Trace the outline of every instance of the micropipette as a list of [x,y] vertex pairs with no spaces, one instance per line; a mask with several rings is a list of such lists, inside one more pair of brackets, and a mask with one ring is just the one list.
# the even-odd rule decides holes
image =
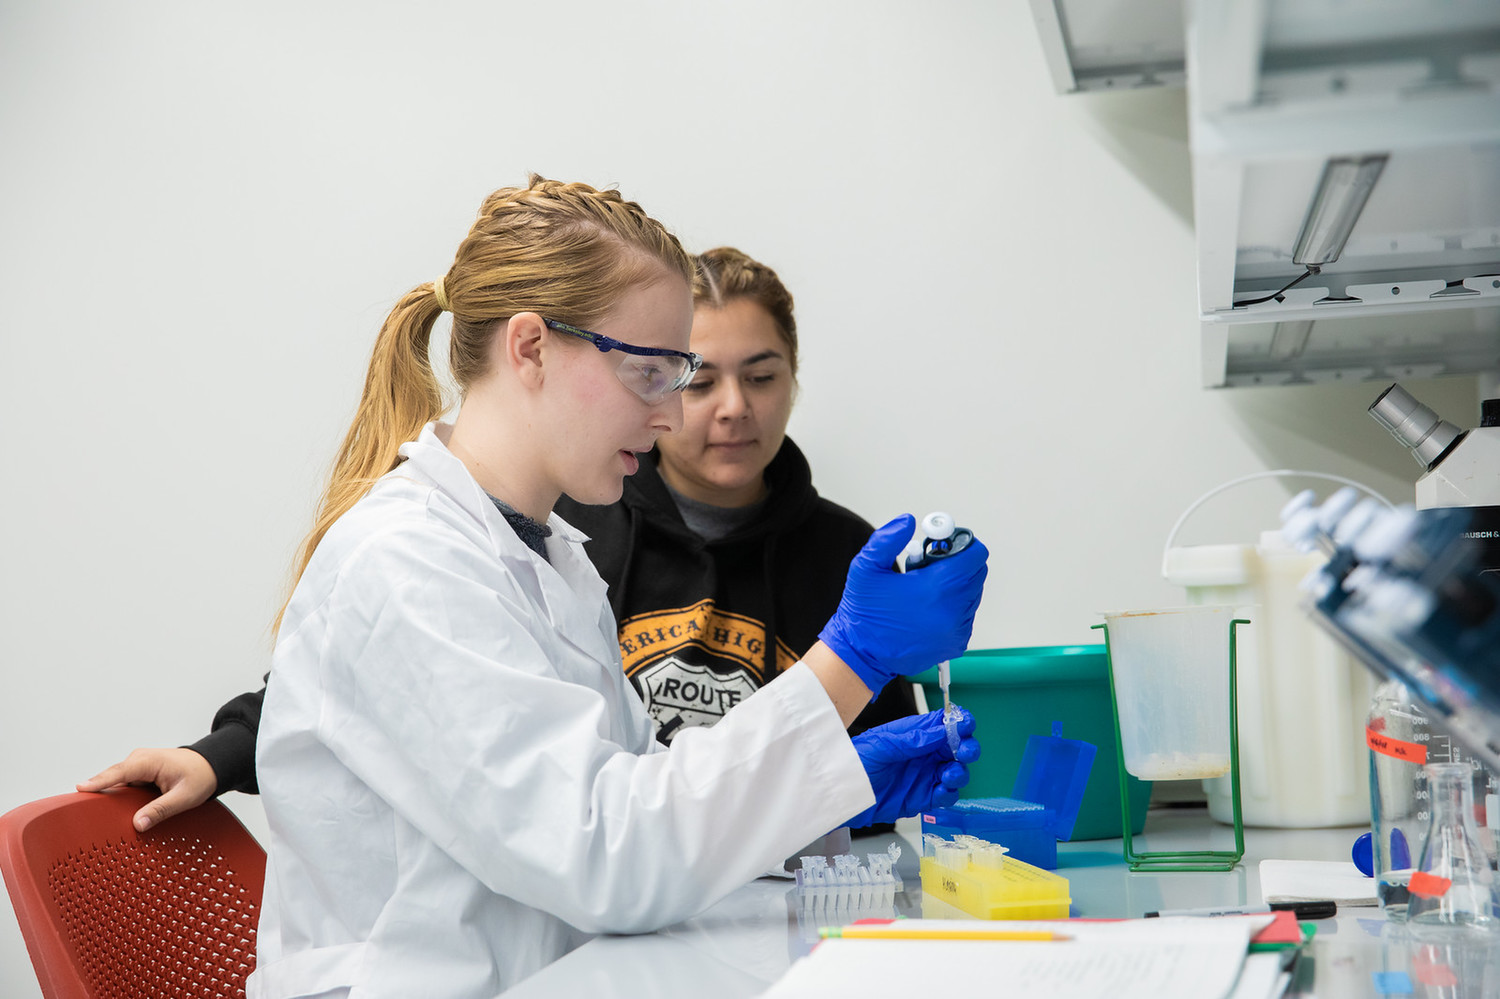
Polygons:
[[[910,571],[936,560],[956,554],[966,548],[974,538],[972,532],[965,528],[956,527],[952,518],[948,513],[935,511],[922,518],[921,529],[924,536],[920,554],[909,555],[905,561],[905,570]],[[950,661],[945,660],[937,664],[938,681],[943,700],[943,719],[950,750],[956,754],[960,740],[957,730],[957,713],[951,701],[950,691],[951,675]]]

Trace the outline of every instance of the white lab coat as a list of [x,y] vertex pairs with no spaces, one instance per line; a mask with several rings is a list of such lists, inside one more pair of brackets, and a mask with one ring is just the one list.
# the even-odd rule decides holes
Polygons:
[[434,424],[401,450],[407,459],[330,529],[301,578],[282,623],[260,727],[257,772],[272,835],[251,999],[297,996],[491,997],[600,932],[646,932],[691,916],[871,804],[874,796],[837,713],[808,667],[799,664],[736,707],[715,727],[681,732],[668,752],[655,743],[651,722],[624,675],[604,584],[580,548],[584,537],[554,514],[547,563],[526,548],[441,439],[448,428]]

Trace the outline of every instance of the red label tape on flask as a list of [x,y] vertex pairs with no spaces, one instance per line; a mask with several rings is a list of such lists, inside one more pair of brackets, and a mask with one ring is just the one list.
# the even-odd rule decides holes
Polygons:
[[1374,751],[1395,758],[1421,765],[1426,763],[1427,749],[1423,744],[1404,741],[1392,738],[1367,727],[1366,732],[1367,746]]

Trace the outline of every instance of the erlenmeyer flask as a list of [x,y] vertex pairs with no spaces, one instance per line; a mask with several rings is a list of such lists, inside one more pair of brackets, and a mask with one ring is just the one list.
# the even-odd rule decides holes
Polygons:
[[1466,763],[1435,763],[1425,766],[1431,798],[1431,820],[1421,848],[1420,858],[1409,882],[1408,921],[1413,923],[1497,928],[1494,876],[1479,842],[1473,816],[1472,767]]

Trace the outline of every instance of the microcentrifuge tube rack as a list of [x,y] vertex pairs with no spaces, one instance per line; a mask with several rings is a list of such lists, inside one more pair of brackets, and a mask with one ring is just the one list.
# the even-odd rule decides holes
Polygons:
[[869,867],[861,866],[857,856],[849,854],[836,855],[830,867],[826,856],[818,855],[802,857],[800,869],[795,872],[798,898],[798,919],[805,941],[816,942],[820,927],[844,925],[865,918],[893,918],[897,915],[895,895],[905,889],[902,880],[896,876],[894,866],[901,853],[901,848],[893,842],[886,853],[867,855]]
[[893,842],[886,853],[868,854],[869,867],[862,866],[854,854],[841,854],[834,857],[832,868],[828,864],[828,858],[821,855],[801,856],[801,867],[794,873],[799,890],[808,893],[827,893],[868,886],[889,887],[894,891],[903,891],[903,883],[895,873],[895,864],[902,852],[900,846]]

